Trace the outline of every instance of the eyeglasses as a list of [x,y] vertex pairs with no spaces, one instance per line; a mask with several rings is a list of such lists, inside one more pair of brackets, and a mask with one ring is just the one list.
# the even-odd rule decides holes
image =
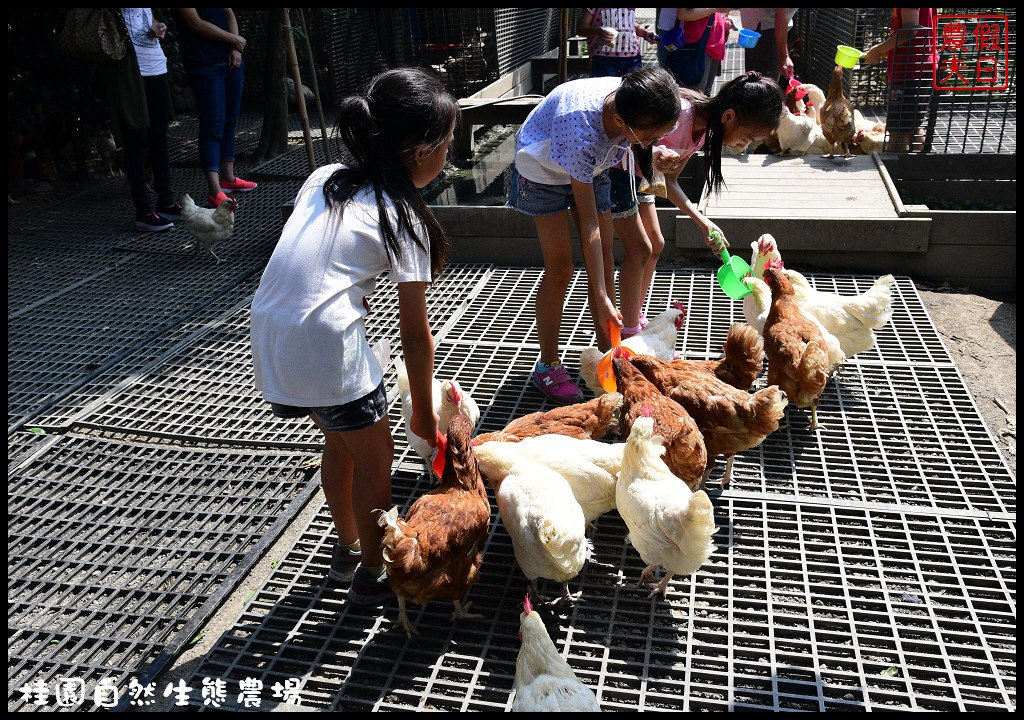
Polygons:
[[637,132],[631,128],[628,124],[623,121],[628,131],[634,136],[630,141],[644,148],[646,148],[652,145],[659,140],[675,131],[679,125],[678,120],[669,131],[652,138],[648,138],[645,142],[641,140]]

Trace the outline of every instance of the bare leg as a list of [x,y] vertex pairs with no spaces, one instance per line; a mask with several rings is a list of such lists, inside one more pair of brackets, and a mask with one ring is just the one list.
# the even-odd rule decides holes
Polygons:
[[402,627],[406,632],[408,637],[419,636],[420,634],[418,630],[413,626],[407,614],[404,597],[398,596],[399,608],[399,615],[396,624]]
[[667,587],[673,576],[672,574],[667,572],[656,588],[651,591],[648,598],[652,598],[659,594],[664,598],[667,592]]
[[646,235],[651,245],[651,255],[644,268],[642,287],[642,300],[648,296],[658,260],[665,246],[665,240],[658,221],[655,203],[639,203],[639,213]]
[[730,455],[727,459],[724,474],[721,483],[722,490],[728,488],[732,480],[732,470],[734,459],[734,455]]
[[471,614],[467,612],[471,607],[473,603],[469,602],[464,605],[461,604],[459,600],[453,600],[453,604],[455,608],[454,612],[450,616],[450,620],[463,619],[483,619],[482,614]]
[[[351,502],[353,469],[353,460],[340,433],[327,432],[321,427],[321,431],[326,439],[322,457],[316,465],[321,468],[321,484],[340,543],[349,546],[358,539],[358,532],[352,512]],[[320,425],[311,417],[316,425]]]
[[558,339],[565,296],[572,277],[573,270],[572,247],[566,214],[533,217],[540,240],[545,268],[537,293],[536,304],[536,319],[541,362],[551,363],[558,359]]
[[624,325],[632,327],[638,324],[646,289],[644,282],[644,272],[652,254],[652,248],[640,219],[639,212],[629,217],[613,220],[615,230],[622,242],[624,253],[619,275],[620,302]]
[[[377,524],[377,510],[391,507],[391,468],[394,452],[394,447],[387,416],[365,429],[342,433],[330,433],[342,436],[352,460],[353,468],[347,507],[343,509],[343,516],[352,515],[361,545],[361,560],[364,565],[378,566],[383,563],[380,547],[385,530]],[[347,537],[339,532],[339,538]],[[327,469],[322,468],[322,476]]]

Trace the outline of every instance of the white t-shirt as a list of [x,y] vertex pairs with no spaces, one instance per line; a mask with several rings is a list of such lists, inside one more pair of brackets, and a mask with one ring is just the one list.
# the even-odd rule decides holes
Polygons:
[[618,164],[629,145],[625,139],[620,139],[620,145],[613,142],[604,130],[602,111],[606,97],[617,90],[622,80],[618,77],[601,77],[567,82],[555,88],[531,113],[516,135],[517,145],[515,165],[520,175],[530,181],[554,185],[569,185],[572,178],[584,183],[592,183],[594,177],[604,170]]
[[[775,8],[740,8],[741,22],[744,28],[757,31],[759,23],[761,31],[774,29],[775,17]],[[787,8],[787,27],[792,27],[795,14],[799,8]]]
[[[375,290],[375,277],[387,270],[392,282],[431,282],[430,254],[408,237],[398,234],[403,254],[389,266],[373,191],[369,187],[358,192],[345,206],[343,216],[338,205],[328,212],[322,186],[342,164],[321,167],[311,174],[296,196],[295,205],[264,273],[251,306],[251,338],[256,385],[267,401],[302,407],[338,406],[370,394],[380,383],[384,375],[366,340],[364,318],[368,311],[363,300]],[[397,227],[394,205],[387,201],[393,225]],[[427,244],[426,231],[420,235]]]
[[153,23],[153,16],[151,8],[121,8],[123,16],[136,52],[142,77],[166,74],[167,70],[167,61],[158,38],[147,36]]

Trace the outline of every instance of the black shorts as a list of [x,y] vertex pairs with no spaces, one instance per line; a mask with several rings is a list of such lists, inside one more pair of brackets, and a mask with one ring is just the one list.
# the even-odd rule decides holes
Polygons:
[[387,396],[383,379],[376,389],[369,394],[356,400],[341,405],[317,407],[302,407],[271,403],[271,409],[275,416],[286,419],[290,419],[313,416],[323,429],[332,432],[348,432],[367,428],[373,425],[387,414]]
[[890,89],[890,95],[886,118],[886,128],[889,132],[912,133],[922,126],[933,92],[933,88],[922,81],[922,85],[915,82],[900,84],[891,84]]

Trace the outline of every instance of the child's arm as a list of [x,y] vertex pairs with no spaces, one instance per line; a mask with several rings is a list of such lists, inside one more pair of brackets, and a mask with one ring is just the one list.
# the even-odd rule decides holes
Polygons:
[[594,24],[595,17],[591,12],[584,11],[578,24],[577,31],[577,35],[583,36],[589,38],[597,35],[599,42],[609,46],[613,45],[612,35],[606,31],[600,26]]
[[916,25],[915,33],[911,33],[896,31],[887,40],[867,50],[864,60],[865,64],[875,64],[879,62],[899,45],[903,45],[910,41],[915,34],[916,30],[927,29],[919,25],[920,15],[919,8],[900,8],[902,26],[902,30],[912,29]]
[[788,8],[775,8],[775,27],[774,29],[778,62],[777,72],[781,75],[788,78],[793,76],[794,72],[794,66],[788,52],[788,27],[789,23],[788,12]]
[[[730,247],[721,230],[716,225],[700,212],[698,208],[693,204],[682,190],[678,183],[679,170],[673,176],[666,175],[666,183],[668,198],[674,205],[693,219],[702,233],[704,241],[716,256],[720,255],[723,247]],[[718,234],[717,238],[713,240],[711,236],[715,230]]]
[[409,380],[413,409],[410,425],[411,431],[427,441],[431,447],[435,446],[439,419],[433,408],[432,385],[434,357],[434,346],[428,319],[425,296],[426,282],[399,282],[398,287],[400,317],[399,322],[402,348]]
[[593,299],[591,311],[598,328],[606,329],[609,319],[621,328],[622,324],[613,300],[608,297],[604,275],[604,264],[601,237],[593,185],[589,183],[584,183],[572,178],[571,184],[578,215],[580,240],[588,276],[589,294]]

